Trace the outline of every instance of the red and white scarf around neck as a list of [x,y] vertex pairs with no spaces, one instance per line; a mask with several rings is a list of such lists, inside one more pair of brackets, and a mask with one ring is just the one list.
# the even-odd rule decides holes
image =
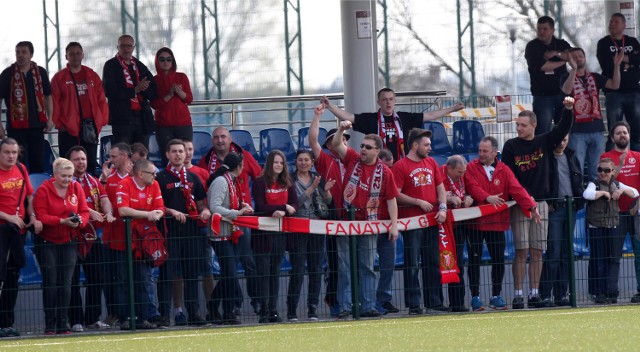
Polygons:
[[[242,193],[238,190],[237,185],[234,178],[232,178],[230,172],[225,172],[224,177],[227,182],[229,192],[230,206],[229,208],[235,210],[239,210],[242,202]],[[239,237],[243,234],[242,230],[235,224],[231,223],[230,225],[231,237],[232,242],[237,245]]]
[[[402,129],[400,123],[399,117],[394,110],[392,117],[396,132],[396,154],[398,157],[398,159],[405,157],[404,144],[404,137]],[[378,111],[378,133],[382,139],[384,147],[388,148],[386,141],[387,132],[385,128],[384,117],[380,109]]]
[[[214,173],[218,168],[218,163],[222,164],[223,160],[219,160],[216,153],[215,149],[212,149],[209,160],[208,166],[208,170],[210,174]],[[231,144],[228,152],[232,152],[237,154],[241,154],[241,150],[239,150],[234,144]]]
[[[119,54],[116,54],[116,58],[122,67],[126,88],[136,88],[130,72],[129,67],[124,60]],[[140,111],[142,108],[140,103],[142,99],[139,94],[137,94],[132,98],[130,100],[130,104],[131,110],[136,111]],[[136,60],[133,56],[130,61],[136,78],[136,82],[140,82],[140,75]]]
[[[17,64],[12,64],[12,73],[10,87],[11,91],[10,108],[10,119],[12,127],[18,129],[29,128],[29,108],[28,95],[26,91],[27,87],[21,70]],[[36,100],[36,108],[38,115],[39,122],[47,122],[47,117],[45,107],[43,85],[38,66],[35,62],[31,62],[29,70],[33,76]]]
[[573,87],[575,100],[574,111],[575,123],[586,123],[591,122],[596,119],[602,119],[599,103],[598,86],[597,88],[594,76],[587,72],[585,76],[586,80],[586,87],[577,75],[574,79]]
[[99,191],[98,180],[94,177],[85,172],[83,176],[78,177],[74,175],[73,179],[80,183],[84,189],[89,191],[89,193],[85,192],[85,195],[92,198],[94,206],[94,210],[98,212],[102,212],[101,208],[100,199],[100,195]]
[[[380,197],[383,184],[384,169],[384,165],[381,160],[378,159],[375,165],[375,169],[371,179],[371,183],[369,186],[369,195],[366,206],[367,220],[378,220],[380,213]],[[355,164],[351,173],[349,181],[345,186],[343,195],[345,208],[349,208],[356,197],[363,172],[363,164],[359,159]]]
[[198,218],[198,213],[197,209],[192,192],[192,188],[189,184],[187,178],[187,171],[185,166],[182,166],[180,170],[176,170],[174,167],[169,164],[166,169],[171,173],[179,178],[182,186],[183,191],[183,195],[185,199],[186,203],[186,208],[189,215],[192,219]]

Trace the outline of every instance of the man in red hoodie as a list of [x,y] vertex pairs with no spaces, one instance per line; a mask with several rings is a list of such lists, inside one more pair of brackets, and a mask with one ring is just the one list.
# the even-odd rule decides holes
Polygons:
[[[467,170],[464,176],[464,182],[469,193],[478,205],[491,204],[498,206],[503,204],[510,197],[516,201],[524,213],[531,212],[535,221],[540,222],[540,215],[537,210],[536,204],[515,177],[510,168],[496,158],[498,151],[498,142],[493,136],[484,136],[480,142],[478,152],[479,158],[472,161],[467,165]],[[486,242],[492,261],[491,277],[492,281],[492,296],[489,307],[498,310],[507,310],[505,300],[500,296],[505,269],[504,262],[504,252],[506,245],[505,233],[510,227],[510,211],[506,209],[495,214],[483,217],[481,221],[469,224],[472,231],[468,235],[469,243],[469,260],[468,275],[472,298],[472,310],[477,311],[482,310],[482,302],[479,296],[480,264],[483,241]]]

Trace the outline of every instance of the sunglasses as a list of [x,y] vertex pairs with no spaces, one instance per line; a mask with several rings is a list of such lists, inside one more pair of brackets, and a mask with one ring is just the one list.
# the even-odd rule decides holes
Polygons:
[[172,62],[173,60],[173,58],[169,57],[160,57],[158,58],[159,62]]
[[606,168],[598,167],[597,170],[598,173],[609,173],[613,171],[611,168]]
[[361,150],[363,148],[368,150],[377,149],[379,148],[377,148],[367,144],[362,143],[360,146]]

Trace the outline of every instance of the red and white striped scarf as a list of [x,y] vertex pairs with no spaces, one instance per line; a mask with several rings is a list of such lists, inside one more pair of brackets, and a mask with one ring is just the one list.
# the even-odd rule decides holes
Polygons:
[[[123,58],[120,54],[116,54],[116,58],[123,68],[123,72],[126,88],[134,88],[135,86],[129,70],[129,65],[127,65]],[[131,110],[136,111],[140,111],[142,108],[140,102],[142,99],[138,93],[132,98],[130,100],[130,104]],[[132,57],[130,61],[133,68],[134,73],[136,77],[136,82],[140,82],[140,76],[135,57]]]
[[[374,172],[371,178],[371,183],[369,187],[370,192],[366,206],[367,216],[367,220],[378,220],[380,213],[380,197],[383,184],[384,169],[384,165],[379,158],[376,163]],[[344,187],[344,202],[345,208],[349,208],[356,197],[361,180],[363,169],[362,161],[358,160],[353,167],[348,184]]]
[[[396,148],[398,160],[405,157],[404,144],[404,137],[402,129],[400,123],[399,117],[394,110],[392,117],[393,122],[395,126],[396,134]],[[384,117],[380,109],[378,111],[378,126],[379,128],[378,133],[382,139],[384,147],[388,148],[386,144],[386,136],[387,132],[385,128]]]
[[[26,91],[27,87],[21,70],[17,64],[13,64],[10,87],[11,91],[10,108],[10,119],[12,128],[23,129],[29,127],[29,112],[28,95]],[[29,71],[31,71],[33,77],[36,97],[36,109],[38,113],[38,120],[41,122],[47,122],[47,117],[45,109],[43,85],[38,66],[35,62],[31,62]]]
[[576,74],[574,81],[573,88],[575,101],[574,110],[575,123],[586,123],[591,122],[595,119],[603,119],[600,112],[598,88],[593,75],[587,72],[585,76],[586,78],[586,87]]
[[[208,170],[211,174],[215,172],[218,168],[218,166],[219,161],[221,166],[223,161],[224,160],[219,160],[216,153],[215,149],[212,149],[208,165]],[[232,152],[237,154],[241,154],[241,150],[240,150],[233,145],[235,144],[231,144],[228,152]]]
[[187,171],[185,166],[182,166],[180,170],[175,169],[172,165],[168,165],[166,169],[174,175],[180,179],[180,183],[183,189],[183,195],[185,199],[186,203],[186,208],[188,213],[190,217],[194,219],[198,217],[198,213],[196,205],[192,193],[192,189],[189,184],[187,180]]

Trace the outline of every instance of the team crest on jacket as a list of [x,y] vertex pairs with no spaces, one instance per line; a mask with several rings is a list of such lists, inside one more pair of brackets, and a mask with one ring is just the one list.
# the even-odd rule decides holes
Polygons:
[[76,195],[74,194],[73,194],[68,197],[68,199],[69,203],[73,206],[77,206],[78,203],[78,199]]
[[498,179],[494,179],[493,181],[494,185],[498,186],[499,184],[500,186],[500,180]]
[[630,157],[628,160],[630,164],[634,164],[636,163],[636,159],[634,157]]

